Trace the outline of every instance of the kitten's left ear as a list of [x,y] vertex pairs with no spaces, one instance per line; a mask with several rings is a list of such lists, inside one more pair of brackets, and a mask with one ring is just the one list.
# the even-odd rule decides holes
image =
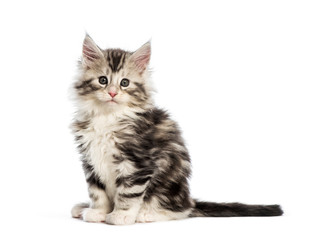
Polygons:
[[133,53],[130,58],[133,62],[139,71],[140,72],[142,73],[147,67],[150,61],[151,53],[151,44],[149,40],[147,43],[146,43]]

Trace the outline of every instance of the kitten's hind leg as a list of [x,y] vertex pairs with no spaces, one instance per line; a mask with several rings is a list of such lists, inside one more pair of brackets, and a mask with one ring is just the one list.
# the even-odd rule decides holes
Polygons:
[[136,222],[144,223],[151,222],[163,221],[176,220],[188,218],[189,215],[191,211],[191,209],[187,209],[183,211],[174,212],[169,210],[163,209],[159,209],[158,206],[159,205],[154,199],[152,202],[146,203],[142,206],[137,217]]
[[190,215],[190,210],[188,210],[181,212],[174,212],[167,210],[160,210],[158,211],[152,211],[150,212],[146,211],[142,211],[138,214],[136,222],[142,223],[155,222],[161,221],[178,220],[188,218],[189,213]]
[[71,210],[71,214],[73,218],[80,218],[82,215],[82,213],[85,208],[89,208],[89,203],[81,203],[74,205],[72,209]]

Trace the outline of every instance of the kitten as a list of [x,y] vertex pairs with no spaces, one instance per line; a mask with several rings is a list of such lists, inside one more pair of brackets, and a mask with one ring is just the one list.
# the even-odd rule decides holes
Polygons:
[[193,200],[190,195],[188,181],[191,171],[190,157],[177,124],[170,118],[167,112],[154,106],[152,98],[152,90],[148,68],[151,54],[151,47],[149,42],[144,45],[134,52],[129,52],[118,49],[111,49],[101,50],[87,34],[84,40],[82,59],[79,63],[79,76],[74,85],[75,99],[77,107],[77,112],[72,127],[79,150],[91,200],[89,204],[84,203],[75,205],[71,212],[73,217],[80,218],[88,222],[105,222],[109,224],[132,224],[136,222],[148,222],[199,217],[266,216],[279,216],[283,213],[279,205],[248,205],[237,203],[212,203]]

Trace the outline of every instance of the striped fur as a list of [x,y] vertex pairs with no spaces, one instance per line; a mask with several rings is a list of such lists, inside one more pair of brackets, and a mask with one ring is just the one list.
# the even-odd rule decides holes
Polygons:
[[[191,171],[190,157],[181,135],[178,125],[172,120],[167,112],[154,106],[152,99],[152,90],[149,80],[148,64],[150,57],[150,43],[146,44],[133,53],[117,49],[101,50],[90,37],[86,36],[83,47],[83,58],[80,64],[80,74],[73,86],[77,109],[72,128],[81,158],[91,201],[91,204],[78,204],[72,210],[72,217],[82,217],[85,221],[94,222],[104,221],[110,224],[131,224],[135,222],[147,222],[178,219],[199,216],[270,216],[283,214],[278,206],[268,206],[236,204],[217,204],[194,201],[190,195],[188,181]],[[123,87],[119,84],[125,78],[130,80],[129,86]],[[99,79],[102,75],[108,80],[108,84],[100,84]],[[115,94],[112,98],[111,91]]]
[[122,67],[123,69],[127,53],[124,51],[120,49],[109,49],[105,50],[106,54],[106,58],[109,66],[113,73],[114,72],[118,72]]

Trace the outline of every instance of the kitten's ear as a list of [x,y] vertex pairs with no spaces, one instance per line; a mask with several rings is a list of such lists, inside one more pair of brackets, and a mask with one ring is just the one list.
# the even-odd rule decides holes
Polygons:
[[88,34],[86,34],[83,44],[83,61],[82,61],[84,66],[91,66],[96,60],[100,59],[103,55],[100,49],[93,40]]
[[142,73],[147,67],[150,61],[151,53],[151,45],[150,41],[146,43],[133,53],[130,58],[134,63],[138,70]]

